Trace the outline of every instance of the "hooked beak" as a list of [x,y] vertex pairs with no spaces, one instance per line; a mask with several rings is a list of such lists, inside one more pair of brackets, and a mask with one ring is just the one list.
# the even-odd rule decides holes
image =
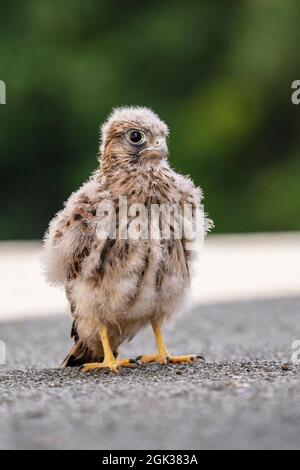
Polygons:
[[156,140],[155,144],[144,149],[139,152],[140,155],[144,155],[148,158],[152,158],[165,159],[168,157],[168,148],[165,139],[159,139],[161,140]]

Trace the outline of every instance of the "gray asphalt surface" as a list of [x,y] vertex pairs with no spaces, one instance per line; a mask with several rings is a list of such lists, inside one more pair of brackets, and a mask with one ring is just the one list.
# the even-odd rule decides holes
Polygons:
[[[106,374],[99,371],[86,375],[76,369],[64,370],[57,368],[71,344],[69,338],[70,319],[61,316],[47,319],[30,320],[0,325],[0,339],[6,341],[8,361],[7,366],[0,366],[0,449],[300,449],[300,367],[289,362],[292,354],[291,344],[300,337],[300,298],[283,299],[197,307],[189,314],[178,319],[166,328],[166,337],[171,353],[200,353],[206,356],[207,362],[188,366],[139,366],[134,370],[125,370],[119,375]],[[124,348],[122,356],[128,355],[132,357],[153,351],[153,341],[150,330],[140,334]]]

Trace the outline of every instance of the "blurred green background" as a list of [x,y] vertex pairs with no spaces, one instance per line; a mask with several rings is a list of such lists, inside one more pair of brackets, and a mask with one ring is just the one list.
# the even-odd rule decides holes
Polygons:
[[300,108],[291,103],[291,83],[300,77],[300,13],[299,0],[291,0],[187,1],[159,1],[63,0],[15,0],[11,2],[1,2],[0,32],[0,79],[7,83],[7,105],[0,105],[0,144],[1,178],[0,239],[41,238],[49,220],[62,205],[62,201],[87,178],[97,164],[99,125],[114,106],[132,104],[151,106],[171,127],[170,149],[172,165],[178,170],[189,174],[204,188],[206,209],[215,221],[217,232],[234,232],[284,230],[299,230],[300,162]]

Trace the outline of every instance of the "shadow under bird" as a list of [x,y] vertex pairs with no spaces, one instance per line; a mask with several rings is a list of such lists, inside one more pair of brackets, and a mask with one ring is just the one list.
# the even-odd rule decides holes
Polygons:
[[[169,165],[167,140],[168,126],[150,109],[141,107],[124,107],[115,109],[101,128],[100,166],[80,189],[72,194],[61,211],[51,221],[44,240],[43,263],[46,278],[52,285],[64,286],[74,320],[72,330],[74,345],[64,361],[62,366],[81,366],[85,372],[101,368],[117,372],[120,367],[134,367],[136,362],[145,363],[173,364],[190,363],[199,356],[193,355],[172,356],[165,345],[161,329],[163,322],[173,315],[185,309],[193,270],[193,263],[197,262],[202,240],[213,223],[204,214],[201,189],[196,187],[190,179],[175,172]],[[170,237],[147,237],[142,235],[137,237],[122,237],[120,233],[122,208],[120,203],[125,197],[129,209],[137,203],[148,209],[147,222],[151,225],[153,214],[151,208],[176,205],[182,208],[187,205],[192,206],[192,224],[197,219],[199,243],[193,244],[193,249],[188,248],[191,241],[184,232],[180,238],[175,236],[175,218],[170,225]],[[135,360],[118,358],[119,347],[125,340],[131,340],[144,326],[152,324],[158,352],[149,356],[140,356]],[[107,211],[103,211],[103,204],[113,208],[116,216],[111,218],[116,224],[116,234],[112,238],[110,228],[106,236],[99,236],[99,231],[107,222]],[[129,211],[127,226],[139,216]],[[159,216],[159,232],[161,236],[161,216]]]

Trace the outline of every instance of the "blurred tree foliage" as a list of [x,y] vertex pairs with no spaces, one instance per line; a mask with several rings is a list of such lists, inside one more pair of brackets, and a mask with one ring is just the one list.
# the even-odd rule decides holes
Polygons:
[[150,105],[171,127],[170,147],[172,164],[177,170],[191,174],[195,181],[203,186],[206,196],[206,209],[215,220],[217,232],[231,232],[300,229],[299,205],[300,147],[299,121],[300,108],[291,104],[291,83],[300,77],[300,27],[299,0],[264,0],[214,1],[210,0],[180,1],[154,0],[150,2],[101,0],[15,0],[11,2],[1,2],[0,34],[0,78],[7,83],[7,105],[0,106],[1,210],[0,238],[41,238],[49,220],[61,206],[64,199],[86,179],[96,165],[99,125],[114,106],[129,104]]

